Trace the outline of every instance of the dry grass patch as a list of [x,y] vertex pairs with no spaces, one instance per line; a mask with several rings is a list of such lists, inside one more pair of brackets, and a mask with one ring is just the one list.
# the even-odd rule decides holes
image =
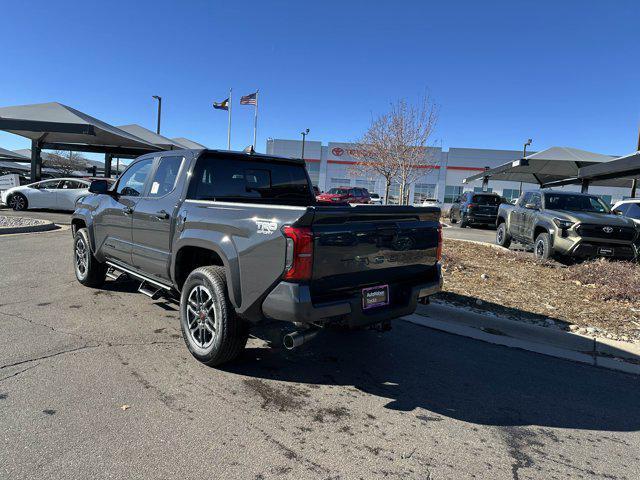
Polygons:
[[539,263],[529,254],[510,251],[472,243],[446,239],[444,245],[443,269],[445,282],[443,299],[497,312],[525,321],[554,325],[569,329],[581,328],[581,332],[593,333],[623,340],[640,338],[640,268],[637,264],[597,260],[567,267],[555,262]]

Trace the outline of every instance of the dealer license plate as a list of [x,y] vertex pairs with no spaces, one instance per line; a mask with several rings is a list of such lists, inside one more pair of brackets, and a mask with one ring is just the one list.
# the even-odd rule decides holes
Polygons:
[[614,249],[609,247],[599,247],[598,250],[598,254],[604,256],[613,256],[614,254]]
[[366,288],[362,290],[362,295],[363,309],[368,309],[376,307],[384,306],[389,304],[389,285],[383,285],[379,286]]

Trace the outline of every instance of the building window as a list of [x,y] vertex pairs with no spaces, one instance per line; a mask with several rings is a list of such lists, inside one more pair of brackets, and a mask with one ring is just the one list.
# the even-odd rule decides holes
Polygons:
[[492,193],[492,187],[487,187],[486,192],[485,190],[484,192],[482,187],[474,187],[474,193],[481,193],[485,192],[488,193]]
[[306,160],[305,164],[311,180],[314,186],[318,186],[319,179],[320,173],[320,162],[307,162]]
[[436,197],[435,195],[436,185],[434,184],[416,183],[414,190],[414,203],[419,204],[423,203],[426,199],[435,199]]
[[519,197],[520,194],[519,189],[503,189],[502,195],[507,201],[511,202]]
[[445,186],[445,190],[444,203],[452,203],[461,195],[463,191],[463,187],[461,186]]
[[341,187],[347,187],[351,185],[350,179],[346,178],[331,178],[330,181],[330,188]]

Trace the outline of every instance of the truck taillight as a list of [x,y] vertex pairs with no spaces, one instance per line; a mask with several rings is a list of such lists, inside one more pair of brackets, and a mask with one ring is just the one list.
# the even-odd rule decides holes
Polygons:
[[469,209],[473,209],[477,206],[476,205],[471,203],[469,204],[468,204],[467,208]]
[[285,271],[283,277],[286,280],[302,281],[311,279],[313,259],[313,235],[310,228],[306,227],[296,227],[286,226],[282,228],[286,239],[286,252]]
[[443,241],[442,230],[442,226],[440,223],[438,226],[438,242],[436,254],[437,261],[441,261],[442,257],[442,249]]

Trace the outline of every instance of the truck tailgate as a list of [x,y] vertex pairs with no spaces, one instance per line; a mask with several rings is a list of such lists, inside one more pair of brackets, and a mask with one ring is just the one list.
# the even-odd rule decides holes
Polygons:
[[346,296],[358,295],[363,288],[389,284],[391,298],[402,293],[402,285],[406,283],[413,285],[431,281],[439,275],[436,270],[440,208],[433,207],[382,206],[359,206],[355,207],[313,207],[296,223],[311,226],[314,236],[313,274],[310,284],[313,303],[337,300]]

